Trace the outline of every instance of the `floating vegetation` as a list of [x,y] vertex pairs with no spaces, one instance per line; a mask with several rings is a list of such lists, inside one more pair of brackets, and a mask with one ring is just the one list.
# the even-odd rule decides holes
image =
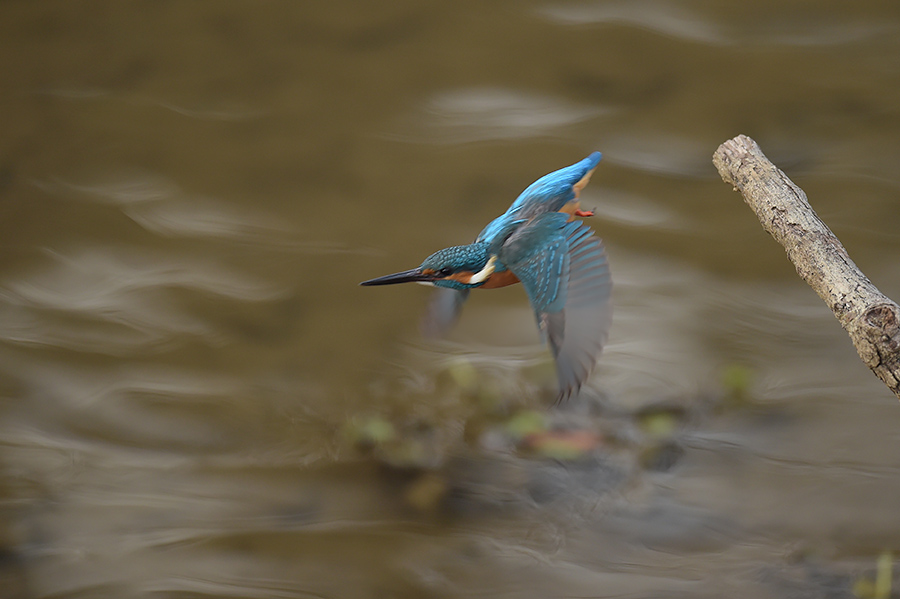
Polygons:
[[684,406],[670,402],[648,405],[636,413],[636,422],[644,434],[653,439],[669,439],[682,428],[687,417],[687,411]]
[[750,390],[755,374],[751,368],[741,364],[734,363],[726,366],[722,369],[720,376],[720,381],[724,390],[726,403],[737,406],[750,402]]
[[861,599],[890,599],[892,592],[893,570],[893,553],[890,551],[884,551],[878,557],[876,563],[876,568],[874,580],[867,577],[862,577],[856,580],[853,586],[853,593]]
[[396,438],[396,431],[394,425],[388,420],[380,416],[372,416],[364,418],[353,418],[344,425],[344,436],[356,449],[368,449],[385,444],[392,441]]

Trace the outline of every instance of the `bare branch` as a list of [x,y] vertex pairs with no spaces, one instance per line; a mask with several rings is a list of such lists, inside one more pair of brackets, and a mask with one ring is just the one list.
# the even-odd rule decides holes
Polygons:
[[712,159],[723,180],[743,195],[745,201],[755,213],[764,229],[782,245],[798,273],[829,306],[851,339],[864,363],[900,398],[900,306],[882,294],[856,266],[838,239],[818,217],[809,204],[805,193],[797,186],[763,154],[756,142],[747,136],[741,135],[720,145]]

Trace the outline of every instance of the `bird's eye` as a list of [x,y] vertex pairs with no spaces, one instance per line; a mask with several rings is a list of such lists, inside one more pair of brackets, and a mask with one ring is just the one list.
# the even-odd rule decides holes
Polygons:
[[452,274],[453,270],[452,269],[448,267],[443,267],[445,268],[440,269],[437,274],[442,277],[446,277]]

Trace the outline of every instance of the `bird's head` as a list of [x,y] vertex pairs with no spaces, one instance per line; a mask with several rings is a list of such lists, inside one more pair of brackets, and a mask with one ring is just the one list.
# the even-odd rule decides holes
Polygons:
[[483,243],[476,243],[467,245],[445,248],[427,257],[419,267],[409,270],[380,277],[359,283],[364,286],[383,285],[411,282],[418,282],[443,287],[461,290],[479,287],[487,281],[495,269],[496,257],[490,255],[488,244]]

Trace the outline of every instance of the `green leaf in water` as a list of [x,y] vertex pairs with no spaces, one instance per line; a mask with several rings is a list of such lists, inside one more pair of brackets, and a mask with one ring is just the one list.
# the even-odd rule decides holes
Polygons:
[[517,413],[506,423],[506,430],[508,434],[515,438],[520,439],[532,434],[545,431],[547,427],[546,417],[540,412],[532,410],[525,410]]
[[474,391],[477,387],[479,382],[479,373],[472,363],[464,357],[458,357],[451,361],[447,366],[447,372],[456,386],[465,391],[470,392]]
[[352,418],[345,426],[345,435],[352,444],[359,445],[380,445],[391,441],[396,438],[396,431],[394,425],[389,421],[379,416],[371,416],[363,418]]
[[891,551],[884,551],[879,556],[876,567],[876,578],[874,588],[874,599],[889,599],[891,594],[893,557]]
[[648,413],[640,418],[640,423],[641,427],[647,435],[657,438],[663,438],[672,436],[679,426],[681,420],[676,414],[666,411]]
[[892,589],[893,567],[893,556],[891,551],[884,551],[879,556],[876,562],[876,572],[874,581],[867,577],[860,577],[854,582],[853,589],[853,594],[862,599],[890,599]]
[[745,394],[748,390],[753,378],[753,372],[749,367],[739,364],[730,364],[723,369],[721,376],[721,380],[726,390],[734,394],[741,395]]

